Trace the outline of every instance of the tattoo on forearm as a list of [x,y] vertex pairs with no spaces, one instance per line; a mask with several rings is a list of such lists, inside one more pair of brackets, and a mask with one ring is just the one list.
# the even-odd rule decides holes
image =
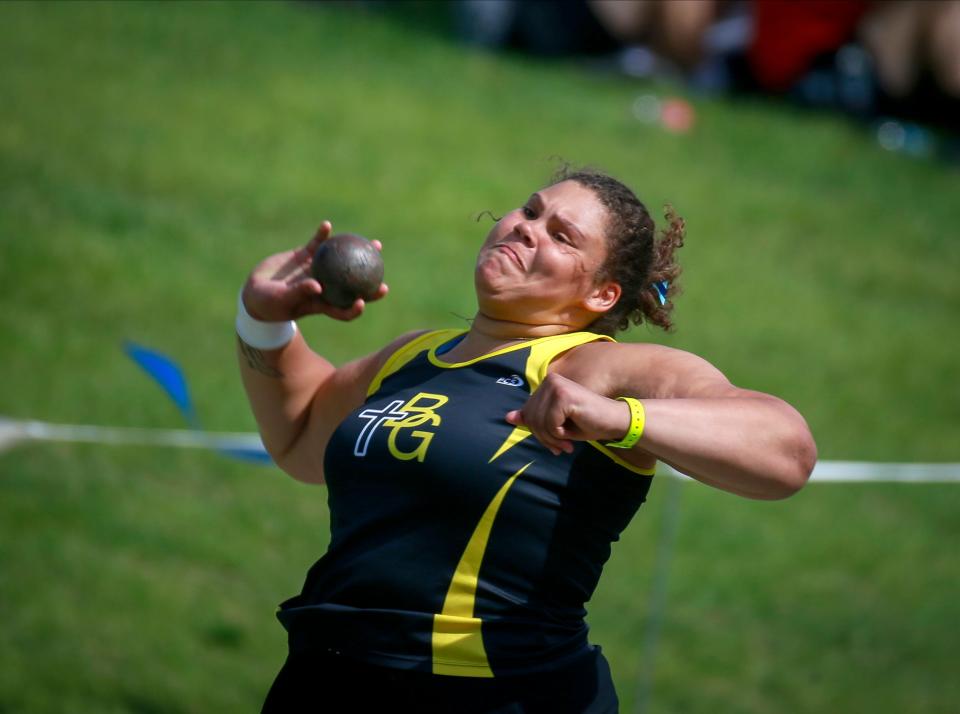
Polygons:
[[262,351],[247,344],[238,338],[238,343],[242,353],[246,359],[248,366],[252,369],[268,377],[275,378],[282,378],[283,374],[277,369],[271,365],[267,364]]

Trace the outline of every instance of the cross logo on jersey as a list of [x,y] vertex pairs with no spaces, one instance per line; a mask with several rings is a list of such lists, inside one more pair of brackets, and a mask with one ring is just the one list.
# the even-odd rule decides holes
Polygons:
[[[371,438],[382,424],[389,429],[387,444],[390,455],[399,460],[416,460],[422,463],[434,435],[433,432],[423,430],[419,427],[439,427],[442,419],[435,411],[448,402],[448,396],[422,392],[407,401],[395,400],[382,409],[365,409],[357,415],[367,421],[357,438],[354,449],[354,456],[362,457],[366,455]],[[407,447],[412,446],[412,450],[406,450],[397,442],[402,433]]]
[[370,440],[377,428],[385,421],[389,419],[402,419],[408,416],[407,412],[397,410],[403,404],[403,400],[395,400],[382,409],[366,409],[358,414],[360,418],[368,420],[359,434],[354,450],[354,456],[362,457],[366,455]]

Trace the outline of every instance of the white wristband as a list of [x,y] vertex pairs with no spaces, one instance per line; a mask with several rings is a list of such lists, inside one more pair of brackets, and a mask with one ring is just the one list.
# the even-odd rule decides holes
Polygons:
[[296,323],[292,321],[270,322],[258,320],[250,316],[244,305],[241,291],[238,297],[237,315],[235,323],[238,336],[246,344],[257,349],[272,350],[285,346],[292,340],[297,331]]

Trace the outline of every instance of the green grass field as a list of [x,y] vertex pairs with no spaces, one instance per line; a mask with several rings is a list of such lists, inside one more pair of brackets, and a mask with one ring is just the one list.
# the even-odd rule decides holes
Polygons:
[[[637,329],[627,339],[662,341],[707,356],[738,384],[782,395],[807,415],[824,459],[960,461],[960,229],[960,174],[946,167],[884,153],[866,133],[836,117],[797,113],[781,104],[694,99],[699,121],[692,134],[673,135],[635,121],[629,108],[640,93],[677,91],[587,72],[576,65],[473,53],[426,31],[361,10],[288,3],[2,3],[0,18],[0,415],[72,423],[180,428],[176,410],[121,352],[124,338],[159,349],[184,365],[203,424],[216,431],[254,429],[236,371],[232,320],[238,286],[258,258],[307,239],[320,220],[383,240],[391,295],[355,324],[306,320],[302,328],[316,348],[337,362],[373,349],[403,330],[459,324],[473,312],[471,261],[488,225],[473,220],[481,210],[507,211],[548,179],[557,157],[603,167],[632,184],[652,208],[670,201],[688,221],[684,285],[673,336]],[[274,606],[295,591],[328,538],[324,489],[297,484],[278,471],[199,452],[37,443],[0,452],[0,713],[256,711],[286,649]],[[960,487],[951,485],[812,485],[787,502],[752,502],[686,483],[653,682],[651,712],[955,712],[960,696],[956,654],[960,624]],[[660,483],[618,547],[589,610],[594,640],[605,648],[628,713],[642,670],[652,572],[666,490]]]

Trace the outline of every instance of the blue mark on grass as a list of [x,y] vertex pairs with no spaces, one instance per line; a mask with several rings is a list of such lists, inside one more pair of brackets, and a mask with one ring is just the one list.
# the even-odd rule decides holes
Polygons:
[[[197,431],[203,431],[191,400],[187,381],[180,366],[171,358],[161,353],[126,340],[123,347],[126,354],[154,380],[172,401],[184,418],[189,427]],[[224,449],[217,449],[220,454],[243,461],[266,464],[273,464],[272,459],[263,447],[235,447]]]

